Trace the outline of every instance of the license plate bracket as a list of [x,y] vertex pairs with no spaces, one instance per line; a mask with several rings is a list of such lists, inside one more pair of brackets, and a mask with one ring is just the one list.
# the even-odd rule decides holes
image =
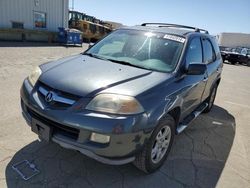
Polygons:
[[38,134],[39,138],[48,142],[51,140],[52,134],[52,128],[49,126],[45,124],[34,118],[32,118],[31,129],[31,130],[37,134]]

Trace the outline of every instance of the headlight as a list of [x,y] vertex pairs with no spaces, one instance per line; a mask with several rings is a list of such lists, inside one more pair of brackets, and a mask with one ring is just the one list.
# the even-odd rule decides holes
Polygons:
[[86,107],[86,109],[96,111],[109,113],[116,114],[137,114],[143,112],[144,110],[142,106],[140,104],[134,97],[121,95],[111,94],[99,94],[101,95],[97,95]]
[[42,73],[41,69],[38,67],[37,66],[29,76],[28,79],[32,86],[34,86],[38,79]]

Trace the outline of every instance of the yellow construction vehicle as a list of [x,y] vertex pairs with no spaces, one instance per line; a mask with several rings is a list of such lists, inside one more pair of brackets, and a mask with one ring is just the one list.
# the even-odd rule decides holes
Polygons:
[[95,17],[87,15],[83,13],[75,11],[69,11],[69,27],[72,28],[80,30],[83,33],[82,36],[86,43],[87,42],[95,42],[98,40],[99,40],[112,31],[112,25],[95,18]]

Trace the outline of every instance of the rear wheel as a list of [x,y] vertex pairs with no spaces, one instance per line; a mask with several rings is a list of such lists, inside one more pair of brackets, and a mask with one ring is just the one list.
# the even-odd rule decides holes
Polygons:
[[170,151],[173,141],[175,133],[174,129],[175,125],[175,122],[173,118],[169,115],[168,115],[160,121],[157,127],[152,134],[152,135],[148,143],[146,144],[144,148],[135,159],[134,164],[137,168],[145,172],[146,173],[151,173],[158,169],[160,167],[161,167]]
[[202,112],[206,113],[210,112],[214,104],[214,102],[216,95],[218,86],[216,83],[216,86],[214,86],[213,90],[212,90],[210,95],[207,100],[208,105],[207,108]]

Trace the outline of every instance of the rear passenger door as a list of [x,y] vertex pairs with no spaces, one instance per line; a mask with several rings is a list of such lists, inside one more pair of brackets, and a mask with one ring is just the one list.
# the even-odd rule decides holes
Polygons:
[[[203,55],[203,62],[207,64],[207,81],[205,89],[203,94],[202,101],[203,101],[209,97],[211,90],[217,80],[217,78],[219,75],[221,71],[221,57],[219,52],[216,53],[214,46],[215,46],[214,41],[207,37],[203,37],[202,39]],[[218,49],[217,50],[218,52]]]

